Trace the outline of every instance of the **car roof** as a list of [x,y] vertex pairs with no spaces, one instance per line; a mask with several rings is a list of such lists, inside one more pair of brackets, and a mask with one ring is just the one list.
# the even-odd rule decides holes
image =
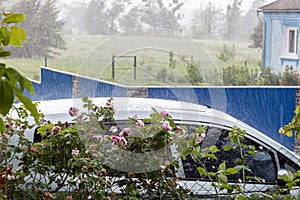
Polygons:
[[[236,126],[246,131],[249,136],[275,149],[283,154],[293,158],[295,162],[300,162],[300,157],[285,147],[264,134],[243,122],[223,112],[204,106],[192,103],[184,102],[180,101],[159,99],[145,98],[121,97],[114,97],[113,102],[116,112],[114,116],[116,120],[126,120],[130,117],[136,116],[141,119],[146,118],[153,112],[152,108],[154,108],[158,111],[167,111],[175,121],[183,121],[192,123],[195,122],[201,122],[229,128]],[[73,99],[65,99],[55,100],[39,101],[39,105],[38,107],[45,116],[46,119],[53,122],[62,121],[71,121],[74,119],[68,115],[68,111],[70,107],[75,107],[82,111],[84,111],[82,99],[75,98]],[[105,105],[109,98],[107,97],[100,97],[96,98],[91,98],[92,102],[98,106],[105,106]]]

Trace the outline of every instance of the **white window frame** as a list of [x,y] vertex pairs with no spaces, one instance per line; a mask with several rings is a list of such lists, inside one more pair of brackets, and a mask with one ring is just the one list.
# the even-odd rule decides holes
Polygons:
[[[294,26],[287,26],[285,30],[286,35],[285,33],[286,42],[285,40],[286,51],[286,55],[289,56],[293,57],[297,57],[297,53],[298,49],[297,47],[298,41],[298,28]],[[292,42],[291,44],[290,38],[290,32],[293,31],[294,31],[294,37]],[[293,45],[292,51],[291,49],[291,45],[292,43]]]

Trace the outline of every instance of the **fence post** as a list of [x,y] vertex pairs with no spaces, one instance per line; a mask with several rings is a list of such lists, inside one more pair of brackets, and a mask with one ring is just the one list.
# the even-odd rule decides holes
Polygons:
[[134,57],[134,80],[136,80],[136,66],[137,68],[136,62],[137,60],[135,55]]
[[112,78],[114,81],[115,75],[115,56],[112,56]]
[[47,57],[45,55],[45,67],[47,67]]

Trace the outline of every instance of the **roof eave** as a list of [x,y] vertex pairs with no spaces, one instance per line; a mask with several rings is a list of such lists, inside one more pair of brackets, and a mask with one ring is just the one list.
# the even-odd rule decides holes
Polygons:
[[262,13],[267,12],[272,12],[283,13],[281,12],[290,13],[296,13],[294,12],[299,13],[300,13],[300,10],[299,9],[295,10],[285,10],[271,9],[266,10],[262,9],[258,9],[257,12],[264,12]]

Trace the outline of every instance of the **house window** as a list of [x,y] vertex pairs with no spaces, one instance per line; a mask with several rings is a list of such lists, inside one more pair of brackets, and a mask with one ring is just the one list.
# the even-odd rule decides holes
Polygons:
[[286,44],[287,50],[287,54],[289,55],[293,55],[297,54],[297,31],[298,33],[297,27],[287,27],[286,31],[287,45]]

